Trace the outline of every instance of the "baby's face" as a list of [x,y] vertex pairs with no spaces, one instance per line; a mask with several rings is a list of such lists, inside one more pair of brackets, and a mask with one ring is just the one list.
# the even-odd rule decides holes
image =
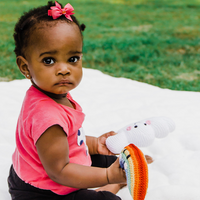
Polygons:
[[28,46],[25,53],[28,64],[28,68],[30,72],[31,79],[37,86],[46,91],[57,94],[63,94],[68,92],[76,87],[80,83],[82,76],[82,37],[78,26],[74,22],[70,23],[59,21],[55,22],[47,22],[49,24],[41,23],[37,25],[36,29],[34,29],[30,38]]

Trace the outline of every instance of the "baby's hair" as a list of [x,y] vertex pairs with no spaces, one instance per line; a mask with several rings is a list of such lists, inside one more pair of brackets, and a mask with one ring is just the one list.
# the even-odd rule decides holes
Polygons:
[[[47,5],[32,9],[29,11],[24,13],[21,17],[18,22],[15,26],[14,33],[15,47],[14,51],[17,57],[18,56],[22,55],[21,56],[25,57],[24,52],[26,47],[27,47],[30,37],[31,32],[34,30],[36,24],[42,22],[49,22],[53,21],[55,22],[59,20],[65,21],[69,23],[72,22],[63,15],[56,19],[53,19],[52,16],[48,16],[48,10],[49,10],[51,6],[56,6],[54,5],[56,4],[51,1],[49,1]],[[83,32],[86,26],[83,24],[80,25],[78,21],[74,15],[71,15],[71,17],[74,23],[76,23],[80,30],[82,36],[82,30]],[[61,3],[61,7],[63,7]]]

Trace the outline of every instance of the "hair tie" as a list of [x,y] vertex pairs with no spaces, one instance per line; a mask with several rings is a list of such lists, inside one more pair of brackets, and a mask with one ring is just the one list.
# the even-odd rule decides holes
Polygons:
[[55,1],[55,6],[51,6],[50,9],[49,11],[48,9],[48,16],[52,16],[54,20],[55,19],[56,19],[62,15],[66,15],[64,16],[71,21],[73,21],[70,15],[71,15],[75,14],[73,13],[74,9],[69,3],[65,5],[66,6],[62,9],[60,4]]

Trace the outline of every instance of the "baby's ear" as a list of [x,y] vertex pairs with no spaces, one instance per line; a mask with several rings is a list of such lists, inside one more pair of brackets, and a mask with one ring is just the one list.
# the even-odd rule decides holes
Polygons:
[[169,133],[175,130],[175,124],[173,120],[167,117],[154,117],[150,119],[152,128],[154,129],[155,133],[155,137],[158,138],[162,138],[166,137]]
[[31,77],[30,76],[30,73],[28,67],[28,63],[26,59],[22,56],[18,56],[16,60],[16,62],[18,66],[19,69],[23,75],[27,78]]

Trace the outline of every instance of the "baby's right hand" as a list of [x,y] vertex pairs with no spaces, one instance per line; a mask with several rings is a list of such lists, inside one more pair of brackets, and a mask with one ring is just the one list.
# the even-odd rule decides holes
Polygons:
[[111,166],[106,169],[107,171],[107,177],[109,184],[122,183],[126,183],[126,176],[125,172],[120,166],[119,161],[119,157]]

